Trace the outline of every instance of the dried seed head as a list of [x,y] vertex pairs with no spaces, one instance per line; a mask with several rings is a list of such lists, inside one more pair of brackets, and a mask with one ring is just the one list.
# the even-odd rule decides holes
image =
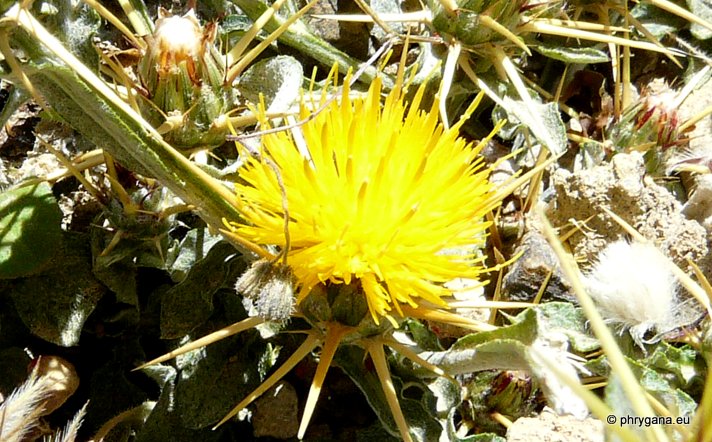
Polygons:
[[[622,330],[628,329],[635,342],[643,349],[644,334],[651,330],[659,333],[663,333],[679,326],[677,319],[678,302],[676,294],[677,282],[670,269],[670,262],[654,245],[645,243],[629,243],[625,241],[617,241],[605,248],[598,256],[598,261],[586,276],[584,280],[587,290],[598,306],[605,320],[622,326]],[[654,342],[657,338],[653,338],[650,342]]]
[[245,297],[244,302],[249,314],[258,316],[268,320],[277,321],[287,321],[293,312],[295,303],[294,299],[293,276],[289,267],[280,263],[273,263],[263,259],[253,263],[236,282],[235,288],[238,293],[242,293]]

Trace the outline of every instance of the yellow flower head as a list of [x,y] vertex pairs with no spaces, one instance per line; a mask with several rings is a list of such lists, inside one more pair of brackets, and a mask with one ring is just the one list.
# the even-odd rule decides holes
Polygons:
[[[333,100],[315,117],[299,127],[311,158],[300,153],[290,132],[283,131],[262,136],[262,158],[250,158],[241,173],[242,181],[235,186],[244,222],[230,224],[234,232],[257,244],[286,247],[283,194],[285,193],[290,241],[287,259],[299,286],[298,303],[319,283],[359,284],[376,324],[383,315],[393,322],[389,313],[393,308],[402,316],[401,303],[416,308],[418,298],[446,307],[444,298],[452,294],[443,284],[457,277],[476,277],[482,270],[481,261],[473,255],[473,247],[482,244],[487,223],[483,221],[484,214],[491,209],[491,185],[488,180],[489,169],[484,168],[478,154],[483,144],[474,146],[458,136],[460,127],[477,105],[472,105],[463,119],[447,130],[439,122],[436,101],[428,112],[419,109],[424,90],[420,87],[409,107],[404,102],[403,88],[398,83],[381,106],[381,80],[375,79],[365,96],[352,97],[347,77],[339,100]],[[303,98],[300,117],[305,119],[314,111]],[[325,91],[321,98],[321,105],[328,103]]]

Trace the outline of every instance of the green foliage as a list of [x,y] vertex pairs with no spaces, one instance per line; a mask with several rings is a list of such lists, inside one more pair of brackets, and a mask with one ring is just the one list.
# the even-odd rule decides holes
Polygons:
[[193,329],[207,320],[213,312],[213,297],[220,288],[230,285],[244,270],[244,263],[231,259],[235,254],[234,247],[225,242],[221,242],[216,244],[209,250],[204,258],[196,261],[184,279],[163,293],[161,305],[161,335],[163,339],[175,339],[190,333]]
[[[708,2],[701,0],[687,0],[686,3],[689,9],[695,16],[708,21],[712,20],[712,7]],[[712,30],[695,23],[691,24],[691,31],[694,37],[700,40],[706,40],[712,37]]]
[[[438,421],[444,417],[435,410],[436,396],[427,387],[424,383],[409,383],[407,395],[403,390],[405,387],[404,383],[394,378],[395,389],[399,394],[401,407],[411,428],[411,432],[417,441],[424,442],[438,439],[442,429]],[[398,432],[380,382],[374,371],[364,369],[364,351],[354,346],[343,346],[336,354],[335,361],[338,365],[354,382],[364,394],[372,408],[376,413],[379,419],[392,436],[398,436]],[[449,409],[459,401],[459,392],[457,388],[451,388],[447,390],[447,395],[441,395],[436,398],[447,403],[442,405]]]
[[253,103],[259,103],[262,94],[268,112],[286,112],[298,99],[303,78],[303,67],[295,58],[287,56],[280,56],[254,63],[240,78],[239,89],[246,98]]
[[0,261],[0,278],[14,278],[35,274],[42,270],[56,255],[62,241],[60,224],[62,215],[50,187],[45,183],[41,183],[8,190],[0,194]]
[[54,34],[58,35],[67,48],[84,63],[90,66],[96,66],[99,60],[97,52],[91,40],[98,31],[101,25],[100,16],[95,10],[85,3],[68,0],[50,0],[36,3],[34,7],[39,9],[38,14],[42,18],[43,22]]
[[60,236],[61,240],[54,252],[51,266],[41,273],[15,282],[11,295],[18,313],[32,333],[59,346],[73,346],[78,344],[85,322],[100,300],[106,293],[106,289],[93,275],[89,250],[85,238],[81,235],[67,233]]

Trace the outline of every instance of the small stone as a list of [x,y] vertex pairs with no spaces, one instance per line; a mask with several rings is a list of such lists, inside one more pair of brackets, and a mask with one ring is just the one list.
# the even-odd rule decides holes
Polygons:
[[542,235],[535,230],[531,230],[523,236],[519,245],[515,250],[514,255],[522,253],[521,257],[513,263],[503,280],[502,292],[504,296],[504,300],[518,302],[531,302],[535,297],[548,278],[542,300],[547,301],[555,300],[574,301],[575,297],[558,264],[558,259],[550,245]]

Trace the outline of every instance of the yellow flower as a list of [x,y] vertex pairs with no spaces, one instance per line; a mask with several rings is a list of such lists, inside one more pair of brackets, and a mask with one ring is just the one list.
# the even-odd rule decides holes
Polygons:
[[[281,131],[263,135],[261,157],[250,157],[240,174],[242,181],[235,186],[244,221],[230,223],[234,233],[259,245],[274,245],[287,252],[287,261],[298,283],[298,303],[319,283],[346,284],[358,283],[362,289],[375,323],[383,316],[394,322],[390,313],[393,309],[402,317],[404,305],[416,308],[421,299],[442,307],[448,306],[443,298],[452,294],[442,284],[457,277],[476,278],[482,270],[481,260],[474,254],[475,248],[482,245],[488,224],[482,217],[495,206],[488,172],[478,155],[484,142],[474,146],[459,136],[459,129],[477,105],[477,99],[458,123],[445,130],[438,120],[437,101],[427,110],[419,110],[424,90],[420,87],[408,107],[404,101],[404,90],[400,81],[381,104],[382,81],[376,78],[366,94],[353,98],[347,76],[339,99],[329,102],[325,91],[318,107],[325,106],[317,116],[299,126],[310,157],[300,152],[290,131]],[[303,98],[300,117],[307,120],[317,106]],[[289,240],[285,234],[284,194],[286,198]],[[262,125],[269,127],[263,114]]]
[[[297,303],[311,295],[309,305],[298,308],[312,326],[299,348],[249,395],[236,405],[216,426],[222,425],[277,382],[300,361],[321,345],[318,365],[305,405],[297,438],[303,438],[330,366],[339,346],[345,341],[362,347],[372,360],[402,440],[411,441],[410,427],[403,413],[388,368],[385,346],[442,377],[446,373],[391,337],[392,329],[382,326],[378,332],[367,322],[360,324],[366,309],[347,300],[362,293],[375,323],[384,317],[397,326],[392,310],[401,316],[440,321],[478,331],[495,328],[452,313],[447,301],[453,292],[444,284],[456,278],[477,278],[484,269],[476,250],[483,245],[488,224],[483,218],[523,179],[495,191],[488,180],[489,171],[477,155],[489,137],[475,146],[459,137],[459,129],[481,100],[481,93],[457,123],[447,130],[439,123],[437,99],[428,110],[419,110],[425,89],[419,88],[409,106],[405,102],[401,71],[395,86],[381,106],[381,81],[376,78],[365,95],[352,95],[347,75],[339,99],[331,99],[326,88],[317,104],[310,95],[302,100],[300,117],[306,122],[299,126],[299,143],[288,130],[265,132],[259,155],[248,157],[236,186],[238,208],[244,219],[228,223],[224,235],[267,259],[257,261],[237,283],[238,290],[255,303],[270,304],[263,315],[252,316],[199,339],[143,365],[158,363],[269,321],[290,315],[292,304],[278,305],[285,314],[273,314],[271,287],[283,287],[286,280],[297,282]],[[270,129],[263,108],[259,113],[262,129]],[[281,250],[281,263],[269,251],[276,247]],[[354,317],[342,316],[345,310],[358,312]],[[331,304],[320,311],[323,301]],[[497,124],[490,137],[502,126]],[[331,302],[328,293],[337,297]]]

